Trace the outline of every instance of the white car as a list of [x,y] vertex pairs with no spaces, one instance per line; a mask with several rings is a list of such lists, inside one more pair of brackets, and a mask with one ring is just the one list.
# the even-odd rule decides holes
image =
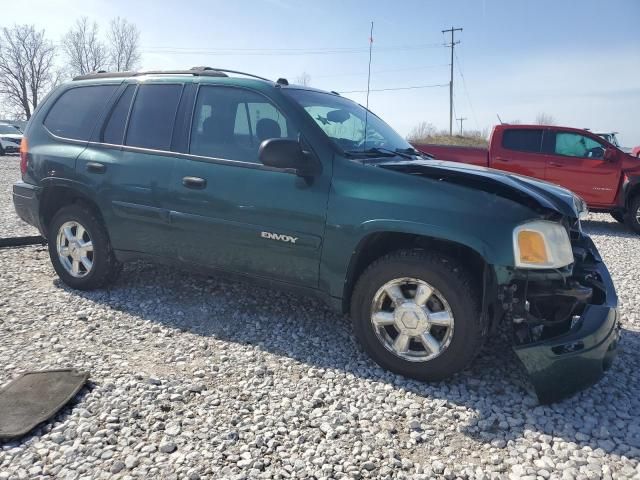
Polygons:
[[23,135],[21,130],[17,127],[13,125],[4,123],[6,124],[0,124],[0,155],[4,155],[7,153],[18,152]]

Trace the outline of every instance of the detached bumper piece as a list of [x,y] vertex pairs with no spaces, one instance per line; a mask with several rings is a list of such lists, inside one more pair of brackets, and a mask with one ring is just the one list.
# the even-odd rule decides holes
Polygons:
[[618,300],[611,277],[596,248],[588,237],[582,237],[578,248],[574,247],[576,262],[570,276],[556,280],[547,279],[535,281],[528,279],[516,283],[513,317],[515,337],[514,350],[525,367],[541,403],[551,403],[562,399],[597,382],[610,367],[616,354],[620,335],[619,314],[617,308]]

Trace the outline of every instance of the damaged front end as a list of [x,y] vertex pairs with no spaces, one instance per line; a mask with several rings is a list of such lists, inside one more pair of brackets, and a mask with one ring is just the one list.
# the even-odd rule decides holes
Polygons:
[[572,244],[575,263],[567,268],[548,271],[537,271],[514,269],[502,272],[509,279],[501,287],[500,298],[506,319],[513,324],[514,350],[525,367],[541,403],[549,403],[561,399],[597,382],[611,365],[616,353],[619,336],[619,328],[616,291],[608,271],[591,239],[578,231],[572,231]]

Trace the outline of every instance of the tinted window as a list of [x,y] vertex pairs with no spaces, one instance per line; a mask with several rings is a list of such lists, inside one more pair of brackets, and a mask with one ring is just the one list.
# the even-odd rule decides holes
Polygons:
[[259,94],[245,90],[233,88],[202,86],[199,91],[192,126],[190,145],[190,153],[209,157],[258,162],[258,149],[261,142],[269,138],[297,138],[280,111]]
[[101,85],[72,88],[66,91],[59,97],[47,115],[44,124],[52,133],[61,137],[84,140],[88,140],[97,121],[107,102],[118,87],[117,85]]
[[503,135],[502,146],[506,149],[520,151],[537,153],[541,152],[542,130],[520,129],[514,129],[510,130],[505,130]]
[[140,85],[136,95],[129,122],[126,139],[126,145],[162,150],[170,150],[174,122],[177,108],[182,90],[182,85],[164,84]]
[[589,137],[575,133],[557,132],[555,139],[555,148],[554,150],[555,154],[575,157],[601,159],[604,157],[605,149],[604,145],[597,141]]
[[103,131],[101,141],[108,143],[120,145],[123,141],[124,133],[131,103],[136,86],[134,85],[129,85],[120,97],[111,112]]

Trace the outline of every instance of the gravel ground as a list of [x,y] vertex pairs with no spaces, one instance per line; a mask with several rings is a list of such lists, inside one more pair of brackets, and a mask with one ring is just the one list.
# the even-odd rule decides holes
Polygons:
[[560,403],[539,407],[506,340],[492,339],[471,368],[447,382],[432,385],[408,380],[381,370],[358,349],[348,321],[313,300],[143,263],[127,265],[116,285],[108,290],[86,293],[71,291],[57,280],[43,247],[0,250],[0,385],[26,370],[71,366],[91,372],[91,382],[63,412],[22,440],[0,445],[0,479],[51,477],[62,478],[210,478],[214,479],[295,478],[374,478],[378,479],[467,478],[587,479],[640,477],[640,385],[638,379],[640,340],[640,240],[605,215],[592,215],[585,227],[592,234],[611,271],[620,296],[623,326],[622,353],[599,384]]
[[6,156],[0,156],[0,238],[4,238],[18,236],[39,235],[37,229],[27,224],[20,219],[15,212],[11,198],[12,192],[12,186],[16,181],[20,179],[20,173],[19,166],[20,160],[18,155],[8,155]]

